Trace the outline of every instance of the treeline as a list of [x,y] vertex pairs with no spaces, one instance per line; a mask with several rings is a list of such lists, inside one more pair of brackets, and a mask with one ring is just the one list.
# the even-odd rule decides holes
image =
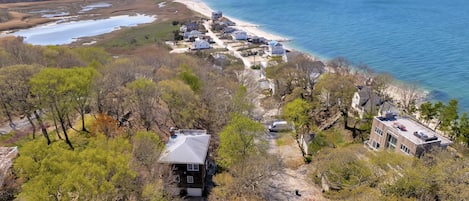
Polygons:
[[[245,115],[253,115],[249,102],[252,92],[239,84],[236,70],[238,65],[236,61],[221,68],[213,68],[212,64],[204,60],[188,55],[169,55],[167,48],[156,46],[142,47],[134,52],[128,51],[129,56],[113,57],[103,49],[98,47],[80,47],[74,48],[57,46],[43,47],[24,44],[20,38],[1,38],[0,43],[0,103],[3,120],[15,127],[15,120],[21,117],[27,118],[33,130],[31,137],[14,142],[19,148],[20,155],[14,166],[14,172],[17,177],[17,188],[8,189],[1,194],[8,198],[16,197],[25,200],[168,200],[176,199],[164,193],[163,188],[168,181],[159,175],[166,175],[164,166],[158,165],[157,161],[170,127],[207,129],[212,135],[211,150],[217,147],[219,140],[217,133],[224,127],[231,118],[230,113],[241,113]],[[40,130],[40,137],[35,133]],[[18,125],[17,130],[23,129]]]

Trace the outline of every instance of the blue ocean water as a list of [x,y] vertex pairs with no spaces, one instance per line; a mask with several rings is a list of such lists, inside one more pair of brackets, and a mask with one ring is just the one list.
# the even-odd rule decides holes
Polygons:
[[469,1],[465,0],[362,0],[299,0],[295,1],[275,0],[202,0],[215,10],[221,10],[225,15],[260,25],[262,29],[292,39],[288,46],[303,51],[325,58],[344,56],[355,64],[363,63],[367,64],[378,72],[389,72],[397,79],[405,82],[414,83],[429,91],[431,100],[440,100],[446,102],[451,98],[455,98],[459,100],[460,111],[469,112]]

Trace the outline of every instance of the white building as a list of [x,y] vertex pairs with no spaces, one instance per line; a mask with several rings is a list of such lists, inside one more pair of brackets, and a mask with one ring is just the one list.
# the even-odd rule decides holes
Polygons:
[[206,40],[202,40],[198,38],[197,38],[192,45],[191,49],[195,50],[204,49],[209,49],[210,47],[210,46],[209,42],[205,41]]
[[233,39],[236,40],[247,40],[248,36],[246,32],[244,31],[235,31],[231,34]]
[[285,55],[285,51],[286,52],[282,44],[274,40],[273,40],[269,42],[268,45],[269,52],[271,56],[281,56]]

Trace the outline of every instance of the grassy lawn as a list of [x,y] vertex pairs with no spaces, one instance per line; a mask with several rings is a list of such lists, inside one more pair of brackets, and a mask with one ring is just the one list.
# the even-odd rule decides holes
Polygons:
[[164,41],[171,40],[174,38],[173,31],[179,30],[179,26],[173,26],[171,21],[157,22],[143,26],[128,28],[117,32],[115,35],[108,39],[98,42],[98,46],[101,46],[107,48],[126,48],[142,46]]

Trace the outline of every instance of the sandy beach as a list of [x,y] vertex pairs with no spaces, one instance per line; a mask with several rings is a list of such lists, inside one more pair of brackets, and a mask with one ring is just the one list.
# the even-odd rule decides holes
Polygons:
[[[289,39],[285,37],[283,37],[269,33],[260,29],[259,26],[254,24],[250,23],[231,17],[224,14],[224,16],[228,18],[232,21],[236,23],[235,29],[236,28],[245,31],[250,35],[262,37],[266,38],[270,40],[284,41],[288,41]],[[185,5],[190,9],[203,15],[210,18],[211,14],[214,10],[209,7],[208,5],[203,2],[199,0],[174,0],[174,2],[176,2],[181,3]]]
[[[270,40],[285,41],[289,41],[290,39],[273,34],[267,32],[263,30],[261,30],[260,26],[247,22],[229,16],[223,15],[228,18],[236,24],[235,28],[245,31],[250,35],[262,37],[266,38]],[[211,14],[214,10],[210,8],[207,4],[200,0],[174,0],[174,1],[185,5],[190,9],[203,15],[209,18],[211,17]],[[401,102],[406,99],[402,96],[406,89],[402,88],[396,83],[392,83],[386,91],[396,102]],[[424,101],[428,94],[428,92],[421,90],[417,90],[419,91],[415,91],[418,102],[420,103]],[[314,55],[306,54],[313,60],[322,60],[325,64],[325,58],[320,58]],[[292,50],[291,48],[284,44],[287,49]]]

